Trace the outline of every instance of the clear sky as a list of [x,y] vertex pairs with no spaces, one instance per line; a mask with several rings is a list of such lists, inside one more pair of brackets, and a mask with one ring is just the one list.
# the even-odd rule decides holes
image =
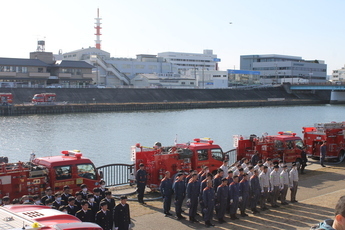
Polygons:
[[221,58],[220,69],[225,70],[231,68],[239,69],[240,55],[253,54],[279,54],[297,56],[310,60],[318,59],[323,60],[328,64],[328,75],[335,69],[339,69],[345,65],[345,50],[344,41],[345,33],[343,20],[345,5],[345,0],[187,0],[60,0],[56,1],[48,0],[17,0],[2,2],[0,17],[2,26],[2,32],[0,38],[0,57],[29,58],[29,52],[36,50],[37,39],[46,39],[46,51],[58,53],[59,49],[66,52],[95,45],[94,24],[98,6],[102,19],[102,49],[110,53],[114,57],[134,57],[139,53],[152,54],[168,51],[200,53],[205,49],[211,49]]

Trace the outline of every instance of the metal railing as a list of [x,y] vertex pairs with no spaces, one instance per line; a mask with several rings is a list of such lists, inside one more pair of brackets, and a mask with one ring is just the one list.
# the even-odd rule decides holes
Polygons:
[[134,164],[128,165],[130,164],[108,164],[110,165],[106,165],[98,167],[97,168],[98,171],[102,171],[103,175],[103,180],[105,180],[107,186],[116,186],[120,185],[129,184],[130,183],[131,175],[134,175]]
[[226,152],[225,153],[226,156],[228,160],[228,165],[233,165],[237,160],[237,153],[236,149],[231,149],[233,150],[230,150]]

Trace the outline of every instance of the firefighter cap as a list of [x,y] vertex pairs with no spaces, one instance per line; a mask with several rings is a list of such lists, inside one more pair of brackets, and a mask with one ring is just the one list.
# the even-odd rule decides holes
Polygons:
[[127,196],[124,196],[124,195],[120,197],[120,201],[121,200],[127,199]]
[[139,167],[143,167],[144,165],[145,164],[141,163],[140,162]]

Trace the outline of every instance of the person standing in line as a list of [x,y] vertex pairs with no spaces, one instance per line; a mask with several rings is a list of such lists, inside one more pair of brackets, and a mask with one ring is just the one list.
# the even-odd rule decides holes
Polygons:
[[129,206],[127,203],[127,197],[125,196],[121,196],[120,199],[120,203],[115,207],[114,211],[114,215],[113,219],[114,219],[115,230],[127,230],[131,229],[130,215],[130,211]]
[[173,192],[172,186],[172,182],[169,171],[166,171],[165,173],[165,177],[161,180],[160,189],[161,193],[163,197],[163,207],[164,213],[166,217],[172,215],[170,212],[172,196]]
[[112,196],[112,195],[111,191],[106,191],[105,194],[106,197],[104,199],[103,198],[101,202],[106,202],[107,204],[107,209],[109,209],[112,214],[113,212],[113,211],[116,205],[115,200]]
[[243,179],[239,182],[239,194],[240,208],[241,216],[244,217],[248,216],[245,212],[246,209],[248,205],[249,199],[250,188],[248,179],[248,175],[246,173],[243,175]]
[[224,219],[225,213],[227,206],[228,196],[229,190],[227,185],[228,181],[226,178],[223,178],[222,180],[222,184],[218,186],[216,194],[216,205],[217,217],[220,224],[224,223],[225,221]]
[[213,177],[214,176],[210,173],[208,173],[206,179],[205,178],[202,182],[201,180],[200,187],[199,202],[200,204],[202,216],[204,217],[204,211],[203,213],[204,208],[203,195],[204,188],[208,187],[207,186],[207,181],[210,180],[212,181]]
[[302,160],[301,164],[301,168],[300,170],[301,174],[305,174],[304,169],[305,171],[305,168],[307,165],[308,160],[307,157],[305,149],[305,147],[304,147],[301,152],[301,162]]
[[250,179],[250,206],[253,213],[254,214],[260,213],[257,209],[257,205],[260,197],[261,191],[259,179],[259,175],[258,170],[254,170],[254,174]]
[[227,173],[229,169],[228,162],[228,160],[224,160],[223,163],[222,167],[221,165],[220,168],[221,169],[222,169],[224,173],[223,174],[223,178],[226,178],[227,176],[226,172]]
[[147,180],[147,174],[145,170],[143,162],[142,164],[141,162],[139,166],[140,168],[136,174],[136,180],[138,191],[137,189],[138,195],[138,202],[141,204],[146,204],[143,199],[144,198],[144,194]]
[[198,174],[196,173],[194,173],[189,181],[187,185],[187,204],[188,202],[190,206],[189,209],[189,221],[193,223],[194,222],[200,222],[195,218],[196,216],[199,198],[200,190],[200,184],[197,179],[198,179]]
[[224,176],[224,171],[220,168],[216,171],[218,172],[214,178],[213,181],[213,186],[216,193],[218,186],[222,184],[223,174]]
[[81,208],[80,210],[76,212],[75,216],[81,220],[83,222],[95,222],[95,215],[91,209],[89,207],[89,203],[85,200],[84,199],[81,203]]
[[213,219],[213,215],[215,200],[215,194],[214,190],[212,186],[212,180],[208,180],[207,182],[207,186],[203,191],[204,211],[203,209],[204,215],[205,225],[208,227],[214,226],[215,225],[211,223],[212,217]]
[[320,147],[320,163],[322,167],[326,167],[324,164],[325,156],[326,158],[327,148],[327,141],[324,141]]
[[286,201],[286,197],[289,186],[289,174],[287,170],[287,165],[285,165],[283,166],[283,170],[280,174],[280,181],[281,199],[281,204],[284,205],[288,205],[288,203]]
[[104,230],[112,230],[113,226],[113,216],[111,212],[108,208],[107,206],[107,202],[103,201],[100,204],[101,209],[96,213],[95,220],[96,224],[98,224]]
[[238,207],[239,201],[239,189],[238,176],[234,176],[233,178],[233,182],[229,185],[229,189],[230,205],[230,216],[232,220],[240,219],[236,216],[236,215]]
[[173,189],[175,194],[175,209],[176,215],[178,220],[184,219],[186,218],[181,215],[182,211],[182,204],[185,197],[186,188],[184,180],[184,175],[183,173],[179,173],[177,176],[177,180],[175,181],[173,185]]
[[263,170],[259,175],[259,179],[261,191],[261,197],[260,202],[261,210],[263,211],[268,210],[267,205],[266,207],[266,202],[268,195],[269,185],[269,181],[268,168],[267,166],[263,166]]
[[298,180],[299,180],[297,167],[295,162],[291,164],[293,166],[289,173],[290,184],[291,196],[291,203],[299,202],[296,199],[296,195],[298,187]]
[[271,204],[273,208],[278,208],[277,201],[279,195],[280,189],[280,181],[279,166],[275,164],[274,169],[270,174],[270,180],[272,196],[271,200]]
[[252,161],[250,161],[253,167],[256,166],[259,160],[259,152],[258,151],[254,151],[256,152],[252,155],[251,160]]

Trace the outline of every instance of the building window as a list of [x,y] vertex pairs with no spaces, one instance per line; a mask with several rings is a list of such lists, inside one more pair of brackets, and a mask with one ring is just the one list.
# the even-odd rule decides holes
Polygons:
[[185,82],[181,82],[182,85],[185,85]]
[[43,68],[38,68],[38,73],[43,73]]
[[190,82],[190,85],[194,85],[194,82]]

